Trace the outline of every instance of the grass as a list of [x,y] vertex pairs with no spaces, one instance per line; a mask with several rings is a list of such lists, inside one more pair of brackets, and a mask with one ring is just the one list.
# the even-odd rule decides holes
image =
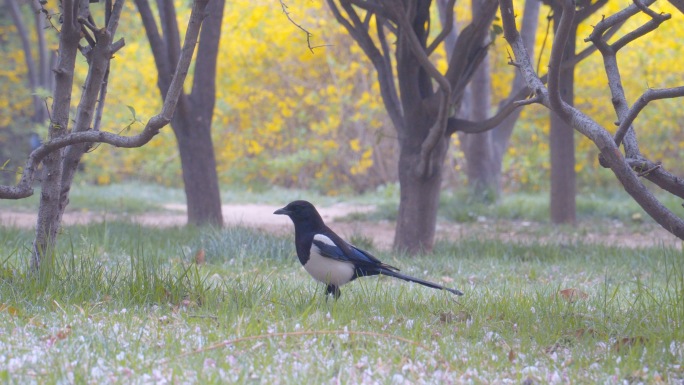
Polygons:
[[[103,186],[98,186],[79,182],[71,189],[70,202],[67,210],[98,213],[134,214],[168,212],[164,204],[185,204],[184,190],[137,182],[128,182]],[[397,220],[398,185],[390,184],[362,195],[323,196],[314,192],[286,189],[275,187],[268,190],[255,191],[248,189],[231,188],[222,190],[222,204],[236,203],[265,204],[279,206],[296,199],[306,199],[323,206],[327,206],[340,203],[375,206],[375,210],[350,214],[346,219],[350,221],[360,221]],[[505,194],[496,204],[483,203],[470,198],[466,190],[443,191],[440,204],[440,216],[443,221],[466,223],[484,220],[505,220],[549,222],[549,198],[546,192],[534,193],[517,192]],[[619,221],[628,224],[656,223],[623,191],[586,191],[577,195],[577,220],[589,223]],[[32,212],[37,209],[39,192],[24,200],[0,200],[0,209]],[[684,210],[678,198],[668,195],[662,197],[662,202],[674,212],[684,215]]]
[[[475,201],[462,191],[444,195],[440,207],[440,213],[445,219],[458,222],[472,222],[482,218],[493,219],[520,220],[539,222],[549,222],[549,198],[548,193],[526,193],[522,192],[504,195],[497,204],[488,204]],[[612,220],[640,223],[646,221],[655,223],[650,218],[625,191],[600,191],[598,192],[587,192],[578,194],[576,198],[576,207],[577,217],[579,221]],[[661,199],[665,205],[676,213],[684,214],[680,200],[670,195],[663,195]]]
[[[76,211],[105,212],[135,214],[166,211],[164,204],[185,204],[185,195],[182,188],[173,188],[133,181],[102,186],[92,184],[77,180],[70,191],[70,201],[67,210]],[[221,196],[222,204],[241,203],[283,205],[295,199],[307,199],[323,205],[330,205],[342,202],[351,202],[362,205],[373,205],[396,200],[398,196],[398,185],[387,185],[367,194],[354,196],[326,196],[310,191],[282,188],[275,186],[270,189],[255,191],[251,189],[237,186],[222,189]],[[16,200],[0,200],[0,209],[9,209],[17,211],[35,211],[39,205],[40,187],[36,184],[34,194],[26,199]]]
[[[682,382],[684,375],[684,257],[681,251],[668,248],[627,249],[583,244],[513,244],[473,238],[457,243],[440,242],[431,254],[413,258],[378,252],[378,257],[412,275],[431,279],[465,290],[466,296],[459,297],[387,278],[362,278],[344,287],[340,301],[325,300],[322,287],[313,283],[296,260],[292,240],[238,227],[220,230],[188,228],[150,229],[127,223],[106,223],[65,228],[52,267],[53,273],[34,278],[25,274],[32,233],[3,227],[0,237],[0,381],[7,383],[145,383],[169,381],[175,383],[376,383],[623,383]],[[199,249],[203,249],[206,264],[194,264]],[[571,298],[564,289],[576,289]]]
[[[441,197],[439,214],[442,220],[454,222],[465,223],[487,220],[508,220],[542,222],[549,222],[549,197],[547,192],[532,193],[526,192],[506,193],[497,203],[486,203],[472,198],[466,190],[444,191]],[[576,197],[577,217],[579,221],[591,222],[616,220],[626,223],[655,223],[625,191],[599,191],[580,193]],[[348,220],[384,220],[395,221],[397,217],[397,199],[389,198],[384,200],[380,199],[374,201],[376,210],[366,213],[355,213],[349,216]],[[669,209],[684,216],[684,210],[680,199],[671,195],[661,195],[661,200]]]

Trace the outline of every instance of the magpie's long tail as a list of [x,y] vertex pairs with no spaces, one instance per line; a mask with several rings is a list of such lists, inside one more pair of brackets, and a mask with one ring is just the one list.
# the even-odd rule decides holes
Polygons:
[[464,293],[459,290],[445,287],[438,284],[423,280],[396,272],[388,269],[381,269],[380,274],[400,279],[406,281],[410,282],[414,282],[428,287],[441,290],[445,290],[460,296]]

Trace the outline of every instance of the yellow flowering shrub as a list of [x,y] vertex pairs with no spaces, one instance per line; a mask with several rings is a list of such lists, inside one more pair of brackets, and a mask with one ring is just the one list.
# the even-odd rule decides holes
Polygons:
[[[361,191],[396,179],[396,134],[385,112],[374,70],[357,44],[334,19],[322,1],[286,0],[291,18],[312,33],[313,53],[309,50],[304,32],[288,21],[278,2],[267,0],[238,0],[226,2],[217,70],[217,97],[213,125],[213,135],[220,182],[254,187],[276,185],[317,189],[330,195],[350,190]],[[161,105],[155,64],[135,5],[130,1],[125,7],[118,31],[127,43],[113,61],[102,129],[129,134],[137,133]],[[655,10],[673,13],[673,19],[621,51],[619,57],[627,97],[632,102],[648,87],[678,86],[684,78],[679,42],[684,36],[683,16],[666,2],[655,4]],[[84,157],[87,178],[94,183],[106,184],[129,178],[140,178],[162,184],[179,186],[182,182],[179,157],[173,132],[167,127],[146,146],[139,149],[117,149],[103,144]],[[548,178],[548,110],[537,105],[524,108],[504,160],[504,182],[508,189],[537,190],[544,187]],[[684,114],[679,100],[653,102],[635,123],[643,152],[657,160],[664,160],[668,168],[681,173]],[[19,41],[12,24],[0,23],[1,47],[0,92],[12,98],[0,98],[0,131],[29,114],[32,107]],[[577,66],[575,105],[607,127],[613,127],[615,118],[600,56],[595,54]],[[502,37],[498,36],[490,52],[493,75],[492,91],[494,104],[508,93],[515,69],[507,64],[510,50]],[[601,184],[613,179],[597,165],[597,151],[591,143],[577,134],[577,171],[581,180]],[[627,0],[615,1],[588,19],[578,32],[577,51],[589,46],[582,40],[590,33],[592,24],[631,2]],[[458,138],[454,136],[451,147],[452,173],[462,175]],[[87,72],[80,57],[72,101],[76,104]],[[535,54],[540,55],[548,8],[542,6]],[[187,2],[175,1],[182,34],[189,14]],[[469,2],[458,2],[457,19],[462,26],[469,20]],[[620,33],[632,30],[647,20],[643,15],[628,21]],[[447,65],[443,49],[432,58],[442,71]],[[539,63],[545,73],[552,35]],[[190,91],[192,68],[185,90]],[[100,13],[101,7],[93,3],[92,9]],[[54,49],[55,35],[48,33]],[[515,2],[522,15],[522,1]]]

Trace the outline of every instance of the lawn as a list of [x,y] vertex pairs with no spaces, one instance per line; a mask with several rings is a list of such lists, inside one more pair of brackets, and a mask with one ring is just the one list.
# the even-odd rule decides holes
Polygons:
[[291,237],[280,237],[251,229],[146,228],[131,223],[109,222],[63,229],[58,251],[39,276],[26,276],[32,232],[6,227],[0,230],[0,381],[7,383],[353,383],[669,383],[684,382],[684,256],[680,250],[663,247],[633,249],[577,243],[513,243],[471,238],[454,243],[440,242],[431,254],[413,258],[376,250],[378,257],[412,275],[451,285],[466,292],[462,297],[387,278],[363,278],[343,287],[340,301],[325,300],[322,287],[311,280],[296,259]]

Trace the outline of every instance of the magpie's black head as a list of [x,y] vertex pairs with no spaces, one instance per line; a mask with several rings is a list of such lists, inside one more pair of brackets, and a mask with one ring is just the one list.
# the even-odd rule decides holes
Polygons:
[[302,200],[296,200],[284,207],[275,211],[274,214],[285,215],[289,216],[295,224],[308,222],[323,225],[323,222],[319,214],[314,206],[310,202]]

